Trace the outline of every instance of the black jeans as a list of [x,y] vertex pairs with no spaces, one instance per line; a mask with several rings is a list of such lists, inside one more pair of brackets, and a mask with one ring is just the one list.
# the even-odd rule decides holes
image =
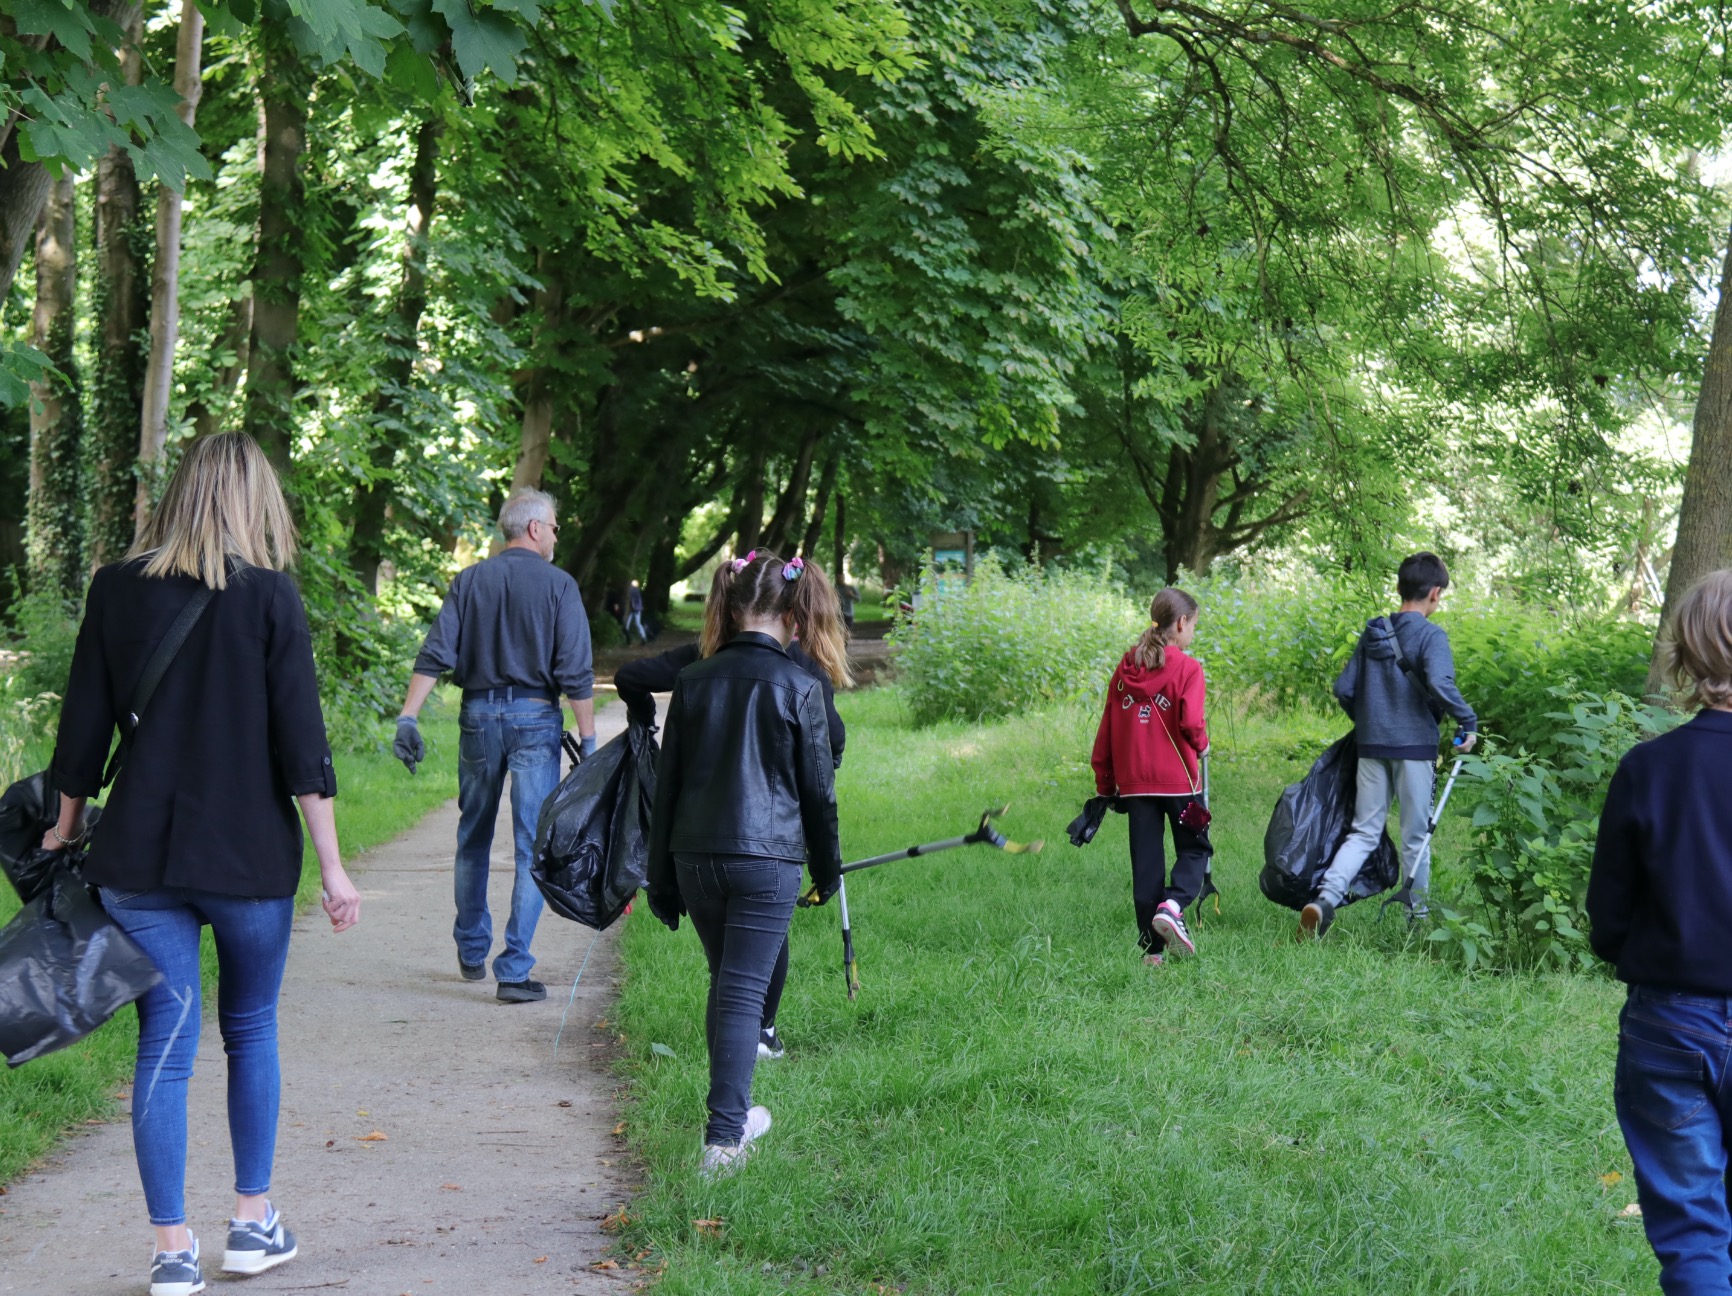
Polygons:
[[[1159,952],[1165,943],[1153,933],[1150,922],[1162,900],[1171,900],[1182,910],[1191,905],[1198,893],[1213,849],[1206,829],[1197,833],[1179,823],[1179,816],[1186,805],[1199,798],[1188,795],[1171,796],[1135,796],[1122,798],[1128,814],[1134,902],[1139,946],[1148,951]],[[1176,856],[1169,884],[1167,879],[1163,829],[1170,820]]]
[[707,1144],[731,1146],[739,1144],[748,1110],[758,1042],[773,974],[787,937],[801,882],[802,868],[798,862],[737,855],[675,853],[676,872],[681,894],[706,954],[711,974],[705,1025],[710,1067]]

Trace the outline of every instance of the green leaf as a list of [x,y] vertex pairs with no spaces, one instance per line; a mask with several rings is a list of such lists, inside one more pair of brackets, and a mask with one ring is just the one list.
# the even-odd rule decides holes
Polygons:
[[20,35],[51,35],[70,53],[82,61],[89,62],[93,54],[91,39],[95,27],[84,5],[78,0],[13,0],[7,7]]
[[419,52],[412,45],[394,44],[386,61],[384,79],[395,89],[418,99],[431,101],[438,96],[440,85],[438,75],[426,54]]
[[472,12],[466,0],[433,0],[434,9],[444,16],[450,28],[452,47],[460,69],[467,78],[478,78],[483,70],[490,69],[506,85],[516,84],[516,59],[527,45],[527,35],[515,21],[503,14],[491,11]]
[[664,1043],[658,1042],[651,1042],[651,1050],[654,1054],[672,1059],[676,1058],[676,1052]]

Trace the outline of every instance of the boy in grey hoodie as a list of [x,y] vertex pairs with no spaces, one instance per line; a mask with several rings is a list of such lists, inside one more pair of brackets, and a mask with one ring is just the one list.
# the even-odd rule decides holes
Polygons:
[[1355,722],[1358,756],[1356,807],[1353,826],[1323,878],[1318,897],[1300,912],[1300,938],[1319,937],[1330,927],[1335,910],[1379,840],[1393,801],[1400,800],[1400,851],[1404,877],[1412,878],[1417,913],[1423,914],[1429,882],[1428,828],[1440,721],[1446,712],[1458,723],[1457,751],[1469,751],[1476,740],[1477,717],[1455,686],[1453,657],[1446,632],[1430,622],[1450,581],[1445,563],[1432,553],[1418,553],[1404,560],[1397,575],[1401,606],[1395,615],[1371,619],[1334,687],[1335,696]]

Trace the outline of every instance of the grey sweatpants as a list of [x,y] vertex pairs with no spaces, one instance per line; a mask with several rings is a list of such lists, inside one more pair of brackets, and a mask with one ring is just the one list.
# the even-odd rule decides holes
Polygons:
[[1339,904],[1375,847],[1386,824],[1392,801],[1400,801],[1400,851],[1403,877],[1412,876],[1417,911],[1425,912],[1425,896],[1429,889],[1430,855],[1426,842],[1435,770],[1433,762],[1422,760],[1395,760],[1360,756],[1358,761],[1355,815],[1352,830],[1339,849],[1322,882],[1319,896],[1332,905]]

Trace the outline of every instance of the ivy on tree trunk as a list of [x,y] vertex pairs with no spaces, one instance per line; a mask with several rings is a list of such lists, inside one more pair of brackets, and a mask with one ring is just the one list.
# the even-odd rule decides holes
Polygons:
[[70,171],[52,185],[37,225],[35,245],[36,297],[31,341],[59,369],[61,378],[32,384],[30,464],[26,524],[26,557],[29,585],[33,591],[51,591],[67,598],[76,597],[83,585],[83,516],[80,485],[81,402],[74,350],[77,248],[75,187]]

